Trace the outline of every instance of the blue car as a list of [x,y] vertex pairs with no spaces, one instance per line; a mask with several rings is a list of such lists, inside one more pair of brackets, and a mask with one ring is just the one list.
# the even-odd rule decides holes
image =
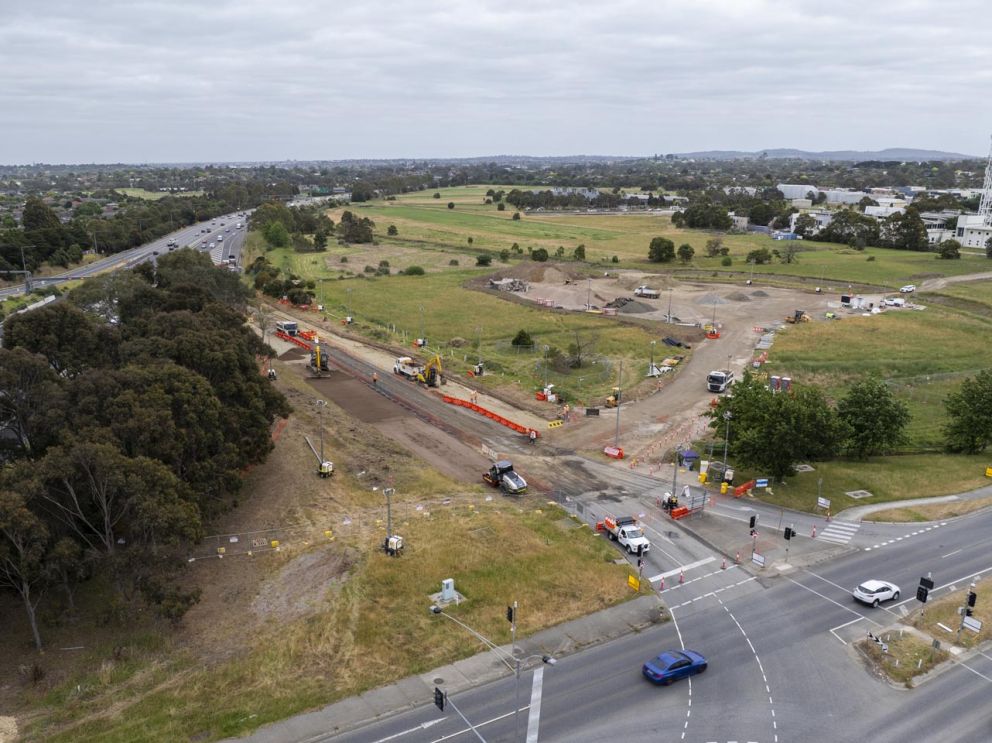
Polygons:
[[691,650],[678,651],[672,650],[663,652],[643,665],[642,670],[643,675],[651,681],[657,684],[669,685],[676,680],[704,672],[707,668],[707,662],[705,657],[699,653]]

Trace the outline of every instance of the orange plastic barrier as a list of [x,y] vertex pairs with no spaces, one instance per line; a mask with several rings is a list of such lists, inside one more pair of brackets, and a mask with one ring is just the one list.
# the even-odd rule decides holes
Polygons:
[[685,506],[681,506],[670,511],[671,519],[677,520],[685,517],[689,515],[690,509]]
[[311,345],[297,337],[291,336],[281,331],[276,331],[275,335],[282,339],[295,344],[307,350],[312,350]]
[[624,457],[624,450],[620,447],[608,446],[603,448],[603,452],[609,457],[622,460]]
[[[528,434],[533,430],[528,427],[518,424],[474,403],[447,395],[442,395],[442,400],[446,403],[464,407],[480,414],[519,433]],[[540,433],[535,431],[536,437],[540,437]]]
[[754,487],[756,483],[752,480],[734,488],[734,496],[738,498],[741,497]]

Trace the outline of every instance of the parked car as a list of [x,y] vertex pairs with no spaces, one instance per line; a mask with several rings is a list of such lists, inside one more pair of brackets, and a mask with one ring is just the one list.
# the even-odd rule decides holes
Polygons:
[[910,285],[906,285],[900,288],[900,293],[911,293],[916,290],[916,286],[911,284]]
[[642,674],[651,681],[657,684],[668,685],[674,681],[696,674],[705,672],[708,665],[705,657],[696,651],[688,650],[681,651],[667,650],[642,665]]
[[854,590],[852,594],[855,599],[863,603],[876,607],[882,602],[890,600],[898,600],[900,593],[899,587],[893,583],[885,581],[872,579],[862,583]]

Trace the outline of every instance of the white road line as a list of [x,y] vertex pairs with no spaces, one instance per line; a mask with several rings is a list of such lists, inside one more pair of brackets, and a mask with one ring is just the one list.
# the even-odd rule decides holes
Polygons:
[[[691,711],[692,681],[692,677],[690,675],[687,680],[688,682],[688,695],[689,699],[687,707],[687,713],[685,722],[681,737],[681,741],[685,739]],[[672,619],[673,625],[676,631],[680,646],[682,650],[685,650],[685,644],[679,627],[674,612],[670,610],[669,613]]]
[[[767,688],[767,678],[761,660],[745,630],[735,616],[719,597],[717,600],[727,613],[745,638],[754,656],[758,667]],[[768,697],[772,721],[773,729],[777,730],[772,695],[771,697],[770,692]],[[778,738],[777,733],[774,736],[776,742]]]
[[842,639],[837,635],[835,630],[838,630],[860,621],[865,617],[860,617],[857,619],[855,619],[843,624],[830,629],[829,632],[835,636],[842,644],[846,645],[849,644]]
[[782,576],[787,580],[835,605],[844,610],[868,621],[877,626],[881,626],[879,623],[859,613],[848,607],[843,605],[836,601],[786,576]]
[[816,538],[820,541],[822,541],[844,545],[850,543],[850,538],[844,538],[829,534],[821,534]]
[[447,716],[446,716],[433,720],[427,721],[413,728],[385,737],[377,740],[373,743],[385,743],[412,733],[420,732],[447,719]]
[[991,683],[992,683],[992,678],[989,677],[972,668],[963,662],[959,662],[959,665],[965,668],[980,677]]
[[[441,743],[461,736],[471,731],[471,728],[467,727],[450,734],[432,740],[431,743]],[[504,714],[479,723],[475,723],[474,727],[477,729],[513,716],[515,714],[514,710]],[[527,709],[526,706],[520,709]]]
[[533,673],[533,680],[527,731],[526,743],[537,743],[538,739],[543,680],[543,666],[538,666]]
[[651,582],[657,582],[664,578],[679,574],[697,567],[708,564],[715,561],[715,557],[711,556],[692,563],[687,564],[659,574],[648,579]]
[[941,560],[957,554],[961,553],[964,549],[959,549],[954,551],[947,554],[941,556]]

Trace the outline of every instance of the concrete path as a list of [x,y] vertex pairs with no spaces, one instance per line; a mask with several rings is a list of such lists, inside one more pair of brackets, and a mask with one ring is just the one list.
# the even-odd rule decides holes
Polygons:
[[869,514],[888,509],[945,503],[958,501],[971,500],[987,497],[992,497],[992,484],[967,492],[949,495],[887,502],[848,508],[836,514],[836,518],[840,518],[849,521],[859,521]]

